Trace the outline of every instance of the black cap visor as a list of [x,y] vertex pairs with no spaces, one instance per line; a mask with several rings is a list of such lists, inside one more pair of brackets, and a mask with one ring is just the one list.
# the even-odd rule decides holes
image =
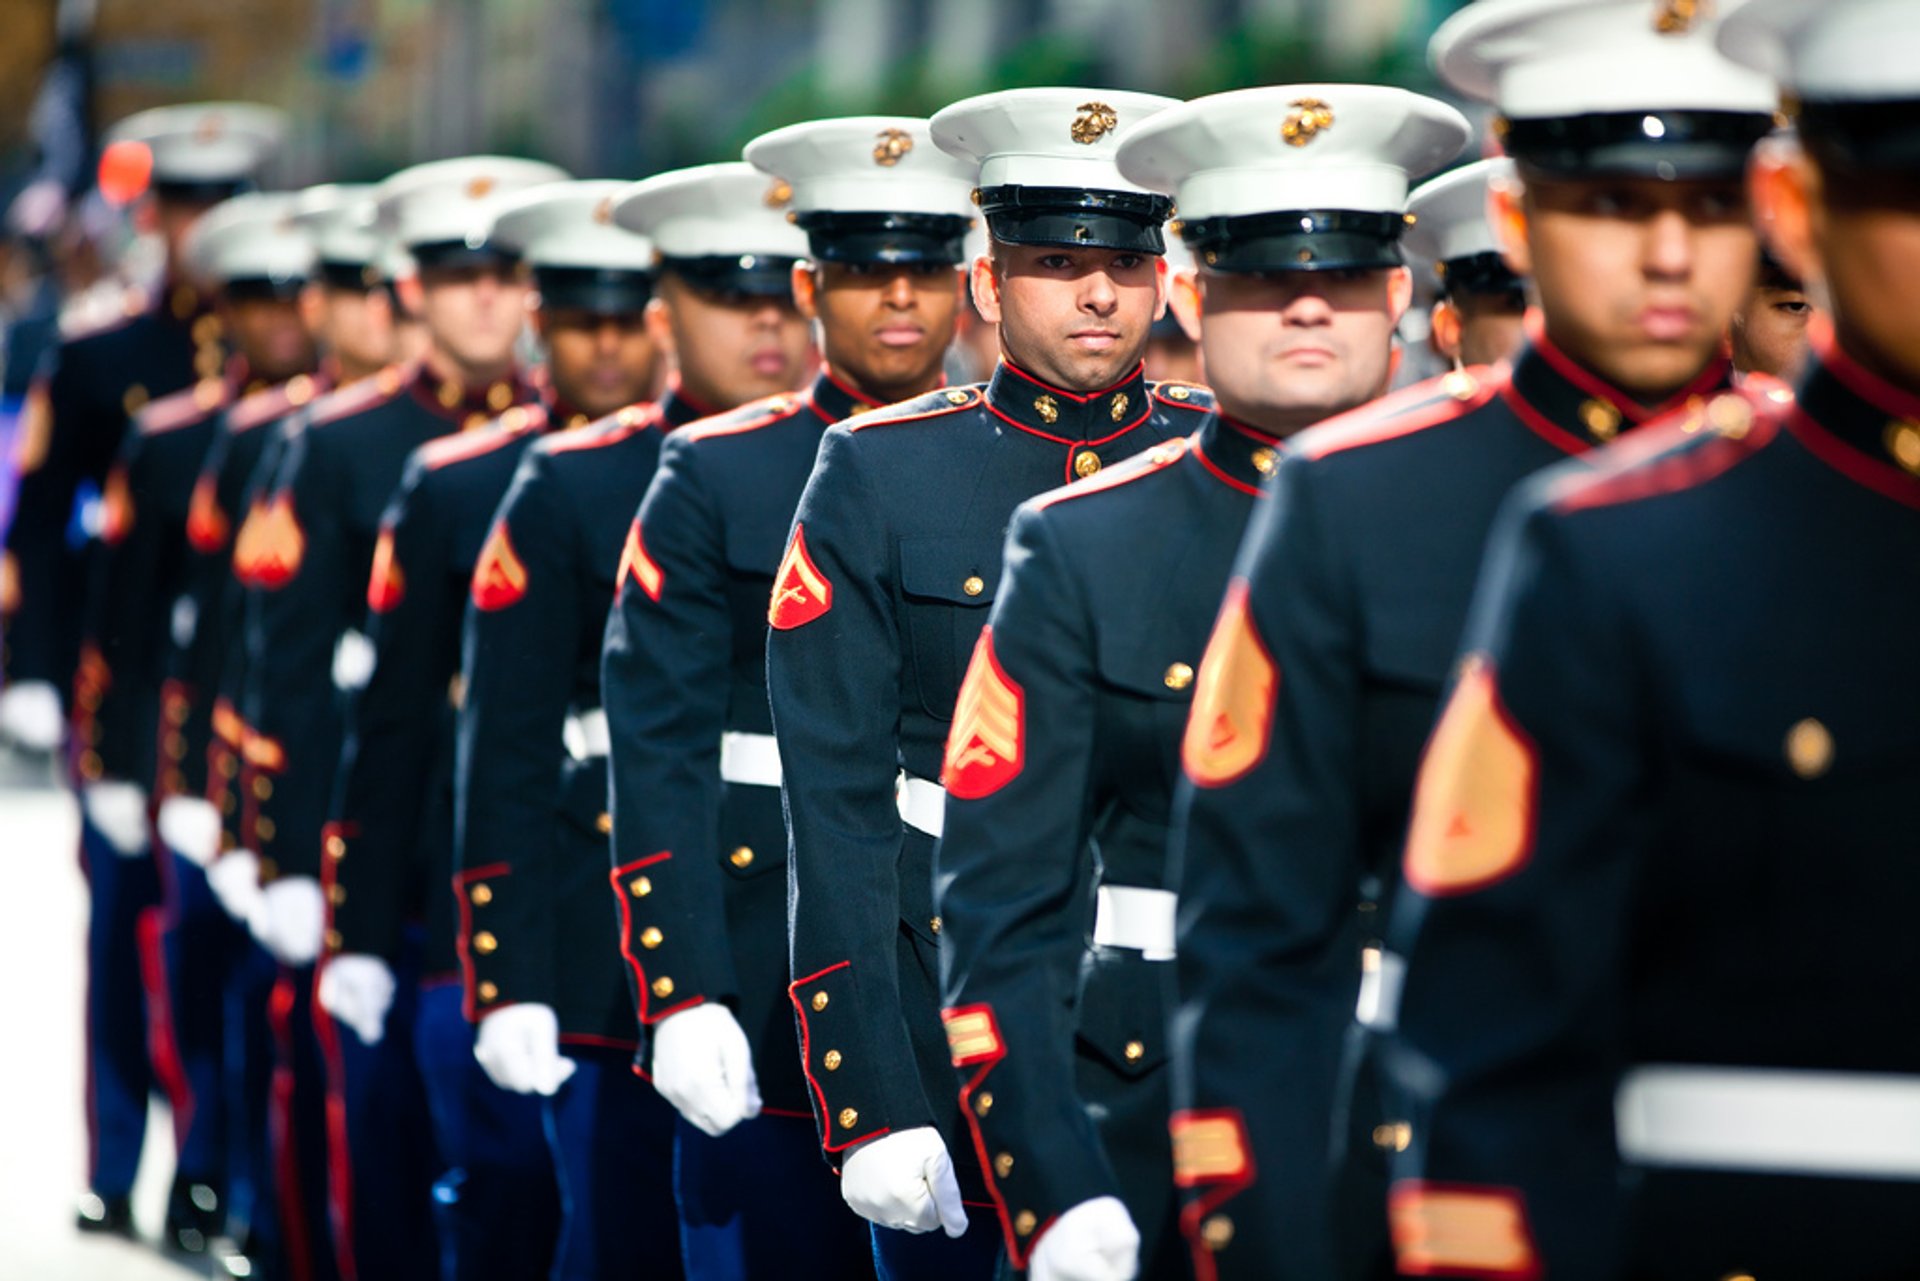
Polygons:
[[289,301],[297,299],[309,279],[303,275],[287,275],[278,277],[254,276],[229,278],[220,285],[220,291],[229,302],[261,301]]
[[1881,175],[1911,186],[1920,182],[1920,99],[1829,102],[1811,101],[1799,104],[1794,110],[1794,119],[1804,145],[1825,167],[1851,173]]
[[509,272],[518,267],[520,260],[518,255],[500,246],[486,243],[475,245],[462,241],[446,241],[407,246],[407,250],[420,271],[491,270]]
[[638,312],[644,309],[652,296],[653,284],[651,273],[623,269],[546,266],[535,265],[533,273],[543,310],[574,309],[608,315]]
[[1373,211],[1308,210],[1219,217],[1186,221],[1181,235],[1199,263],[1215,272],[1234,273],[1387,269],[1404,265],[1398,242],[1406,224],[1404,214]]
[[1467,296],[1501,297],[1524,296],[1525,288],[1524,278],[1512,271],[1501,254],[1494,252],[1484,252],[1446,260],[1435,265],[1436,273],[1447,297],[1456,299]]
[[796,224],[808,234],[810,252],[816,261],[855,264],[960,264],[965,258],[964,237],[972,221],[965,216],[900,213],[815,210],[796,215]]
[[1163,195],[1075,188],[1046,188],[1006,185],[979,190],[978,201],[994,240],[1011,245],[1101,249],[1157,255],[1164,254],[1163,225],[1172,212],[1172,201]]
[[1643,177],[1664,180],[1732,178],[1742,176],[1752,146],[1773,128],[1772,115],[1744,112],[1671,110],[1588,114],[1566,117],[1505,120],[1495,127],[1504,148],[1516,161],[1546,176],[1574,179],[1601,177]]
[[673,274],[698,290],[713,294],[748,295],[762,297],[791,297],[791,270],[798,260],[792,257],[773,255],[745,254],[690,257],[662,257],[660,270]]

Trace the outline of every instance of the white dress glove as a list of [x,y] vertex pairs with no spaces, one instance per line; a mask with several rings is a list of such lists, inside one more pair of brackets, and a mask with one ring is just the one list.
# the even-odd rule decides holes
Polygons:
[[289,876],[276,879],[262,889],[259,911],[249,923],[257,941],[281,963],[296,967],[310,965],[319,955],[325,927],[325,901],[319,882],[312,877]]
[[747,1037],[728,1008],[709,1002],[672,1015],[661,1022],[652,1033],[652,1074],[654,1087],[689,1122],[710,1136],[718,1137],[746,1119],[760,1114],[761,1102]]
[[28,681],[13,684],[0,691],[0,737],[30,751],[46,753],[56,750],[63,739],[64,723],[58,692],[50,682]]
[[203,869],[209,868],[219,852],[220,820],[218,811],[212,803],[198,797],[170,796],[161,802],[157,817],[157,828],[162,839],[175,854]]
[[1041,1237],[1034,1250],[1029,1265],[1031,1281],[1133,1281],[1138,1271],[1139,1233],[1123,1203],[1115,1197],[1105,1196],[1081,1202],[1062,1213]]
[[151,848],[147,815],[147,799],[144,790],[132,783],[119,781],[104,781],[87,784],[82,788],[82,804],[89,822],[123,858],[132,858],[148,854]]
[[366,954],[348,953],[330,957],[320,972],[317,995],[320,1005],[335,1019],[353,1030],[364,1045],[373,1046],[383,1038],[385,1020],[393,1002],[396,989],[395,977],[387,964],[379,958]]
[[513,1093],[553,1095],[574,1072],[577,1065],[559,1052],[557,1016],[552,1008],[543,1004],[515,1004],[490,1012],[480,1022],[473,1053],[492,1083]]
[[968,1221],[949,1153],[935,1128],[922,1126],[887,1135],[858,1148],[843,1162],[841,1185],[843,1200],[860,1216],[882,1226],[920,1234],[942,1227],[949,1237],[958,1238],[967,1231]]
[[236,848],[216,858],[206,871],[209,887],[228,916],[258,938],[261,931],[259,919],[263,908],[263,896],[259,881],[259,859],[254,851]]

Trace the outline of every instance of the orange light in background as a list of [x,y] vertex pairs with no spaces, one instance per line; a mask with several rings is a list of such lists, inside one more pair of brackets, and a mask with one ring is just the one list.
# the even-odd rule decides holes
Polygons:
[[111,205],[122,206],[130,204],[146,192],[151,178],[153,159],[149,145],[140,141],[124,140],[109,144],[101,154],[98,171],[98,187],[103,198]]

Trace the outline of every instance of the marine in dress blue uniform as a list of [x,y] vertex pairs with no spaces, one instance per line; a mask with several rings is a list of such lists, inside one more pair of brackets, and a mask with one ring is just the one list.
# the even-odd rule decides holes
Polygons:
[[[683,1231],[674,1207],[674,1112],[632,1068],[637,1044],[633,1005],[609,892],[608,727],[600,696],[600,650],[632,518],[670,432],[744,396],[736,389],[703,383],[692,397],[676,384],[659,403],[632,405],[587,427],[542,441],[528,451],[498,511],[472,580],[464,634],[456,790],[456,903],[469,1014],[480,1024],[474,1054],[499,1085],[541,1097],[565,1207],[554,1281],[677,1276],[701,1254],[698,1234]],[[777,312],[796,331],[786,281],[804,241],[767,197],[772,182],[744,164],[673,170],[599,204],[594,233],[658,259],[659,324],[694,289],[739,314],[742,351],[704,354],[732,368],[746,363],[746,346],[766,336],[750,317]],[[699,359],[688,351],[681,364],[691,374]]]
[[[1202,666],[1183,754],[1187,778],[1175,815],[1182,874],[1174,1136],[1201,1271],[1224,1276],[1373,1276],[1391,1272],[1385,1217],[1385,1155],[1408,1141],[1405,1118],[1381,1103],[1372,1056],[1341,1072],[1357,1009],[1372,1024],[1387,1005],[1398,963],[1381,947],[1418,756],[1451,666],[1488,529],[1504,495],[1526,475],[1611,440],[1631,427],[1726,386],[1721,328],[1743,295],[1750,244],[1737,177],[1748,147],[1770,125],[1771,92],[1719,58],[1699,33],[1657,34],[1652,4],[1585,5],[1595,29],[1540,41],[1500,94],[1504,137],[1531,196],[1506,189],[1507,224],[1523,222],[1529,239],[1508,248],[1534,274],[1542,305],[1511,368],[1472,368],[1417,385],[1295,437],[1250,528]],[[1688,298],[1688,324],[1654,341],[1625,326],[1635,345],[1611,356],[1584,325],[1598,299],[1629,317],[1674,294]],[[1473,88],[1443,52],[1437,62],[1455,88]]]
[[[248,600],[246,685],[241,712],[247,736],[240,773],[243,846],[257,855],[263,888],[254,933],[283,966],[282,982],[291,992],[273,1006],[286,1014],[283,1042],[302,1065],[321,1066],[341,1056],[332,1022],[311,1015],[312,964],[323,946],[324,910],[319,877],[348,701],[369,675],[366,585],[377,542],[379,519],[413,449],[431,439],[486,422],[537,394],[512,360],[510,330],[488,367],[468,366],[452,355],[449,339],[437,337],[426,358],[395,377],[370,380],[331,396],[287,441],[266,502],[263,534],[277,546],[274,562]],[[382,213],[427,279],[421,288],[489,288],[493,300],[524,298],[511,258],[484,243],[484,230],[496,202],[510,192],[565,176],[551,165],[494,157],[469,157],[408,169],[385,180],[378,195]],[[351,1135],[330,1134],[327,1173],[279,1189],[288,1220],[304,1219],[310,1248],[319,1253],[332,1224],[336,1251],[377,1268],[381,1256],[431,1248],[432,1178],[423,1168],[404,1190],[371,1202],[381,1218],[326,1212],[327,1198],[352,1185],[354,1158],[374,1174],[394,1168],[395,1161],[350,1148]],[[398,1114],[415,1132],[388,1127],[379,1140],[399,1153],[429,1144],[427,1097],[406,1035],[390,1020],[388,1043],[368,1067],[380,1085],[346,1086],[344,1061],[320,1075],[361,1098],[414,1097]],[[481,326],[483,301],[475,294],[469,311],[443,316],[443,324]],[[294,1090],[294,1107],[310,1109],[313,1090]],[[300,1253],[289,1223],[288,1253]],[[437,958],[425,958],[428,979]]]
[[1502,157],[1465,164],[1420,185],[1408,198],[1408,213],[1413,217],[1402,239],[1408,263],[1415,271],[1430,271],[1440,294],[1430,313],[1430,340],[1436,351],[1458,369],[1474,365],[1491,365],[1512,358],[1524,340],[1523,324],[1527,301],[1527,283],[1507,262],[1487,217],[1490,182],[1512,174],[1512,160]]
[[[946,750],[947,812],[936,864],[947,1026],[965,1101],[992,1092],[991,1111],[964,1110],[999,1210],[1010,1258],[1038,1278],[1186,1277],[1191,1274],[1176,1217],[1166,1064],[1176,905],[1166,864],[1169,815],[1195,670],[1258,489],[1292,431],[1381,395],[1391,375],[1391,335],[1412,291],[1397,249],[1409,177],[1451,159],[1470,132],[1451,107],[1402,91],[1368,86],[1289,85],[1217,95],[1163,111],[1135,130],[1119,151],[1122,174],[1175,197],[1195,264],[1203,360],[1220,375],[1216,401],[1185,386],[1162,390],[1164,403],[1190,411],[1190,436],[1022,505],[1009,535],[1002,587],[970,664]],[[1275,124],[1312,110],[1346,125],[1302,146]],[[1309,347],[1339,360],[1272,358],[1270,352]]]
[[[1000,325],[1006,357],[989,382],[934,392],[829,428],[798,508],[770,605],[769,690],[784,779],[789,831],[791,988],[821,1148],[842,1171],[842,1197],[875,1223],[876,1259],[882,1276],[991,1276],[1001,1253],[990,1201],[959,1111],[939,1008],[939,919],[933,903],[932,859],[942,817],[941,759],[966,659],[997,591],[1005,527],[1019,502],[1191,431],[1193,412],[1157,399],[1137,363],[1164,297],[1159,257],[1169,200],[1123,179],[1112,162],[1119,141],[1170,100],[1094,89],[1048,88],[989,95],[946,107],[931,123],[937,146],[980,164],[978,201],[993,239],[991,255],[972,264],[973,295]],[[1068,314],[1048,321],[1105,335],[1096,355],[1017,309],[1008,266],[1016,259],[1048,274],[1041,296]],[[1047,383],[1029,370],[1059,364],[1081,385]]]
[[[825,367],[806,391],[757,401],[673,434],[631,529],[602,665],[610,727],[614,856],[625,954],[632,967],[644,1044],[637,1062],[679,1111],[677,1191],[690,1259],[712,1260],[714,1277],[778,1276],[795,1250],[835,1277],[871,1274],[871,1234],[841,1203],[832,1173],[819,1159],[787,986],[785,835],[765,681],[766,612],[793,513],[827,427],[936,386],[954,329],[973,169],[932,146],[924,119],[864,117],[800,123],[750,142],[746,158],[786,184],[812,260],[798,278],[802,306],[819,319]],[[918,342],[888,345],[877,332],[918,332]]]
[[1914,973],[1907,933],[1860,928],[1863,891],[1875,918],[1905,920],[1917,906],[1908,809],[1920,776],[1913,744],[1919,708],[1905,670],[1920,630],[1915,598],[1885,583],[1920,550],[1920,361],[1906,307],[1875,300],[1915,279],[1920,31],[1910,7],[1866,0],[1815,7],[1761,0],[1722,19],[1719,47],[1782,81],[1800,142],[1764,145],[1752,181],[1761,225],[1785,262],[1832,298],[1833,320],[1814,322],[1810,362],[1794,391],[1764,378],[1650,426],[1581,469],[1556,468],[1514,494],[1491,542],[1452,692],[1422,764],[1393,939],[1407,958],[1395,1076],[1414,1100],[1412,1144],[1396,1160],[1392,1207],[1400,1267],[1412,1275],[1690,1278],[1736,1276],[1898,1277],[1920,1249],[1913,1122],[1920,1046],[1907,1019]]

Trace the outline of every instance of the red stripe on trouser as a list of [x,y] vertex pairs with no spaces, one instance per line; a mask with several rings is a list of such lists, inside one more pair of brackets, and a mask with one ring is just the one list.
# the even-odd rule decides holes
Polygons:
[[276,1048],[276,1060],[272,1075],[270,1129],[283,1238],[290,1281],[312,1281],[311,1256],[296,1146],[296,1127],[294,1115],[294,1053],[292,1018],[296,995],[292,972],[282,967],[272,989],[268,1009],[269,1024]]
[[180,1057],[169,998],[162,934],[165,926],[164,909],[150,906],[139,913],[136,924],[136,940],[141,980],[146,999],[148,1048],[154,1074],[166,1093],[172,1109],[176,1153],[183,1147],[196,1104]]
[[348,1124],[345,1069],[340,1046],[340,1025],[327,1013],[318,1000],[319,967],[315,967],[315,998],[312,1004],[313,1025],[325,1067],[327,1086],[325,1111],[327,1137],[328,1203],[338,1271],[343,1281],[358,1281],[353,1248],[352,1181],[350,1134]]

